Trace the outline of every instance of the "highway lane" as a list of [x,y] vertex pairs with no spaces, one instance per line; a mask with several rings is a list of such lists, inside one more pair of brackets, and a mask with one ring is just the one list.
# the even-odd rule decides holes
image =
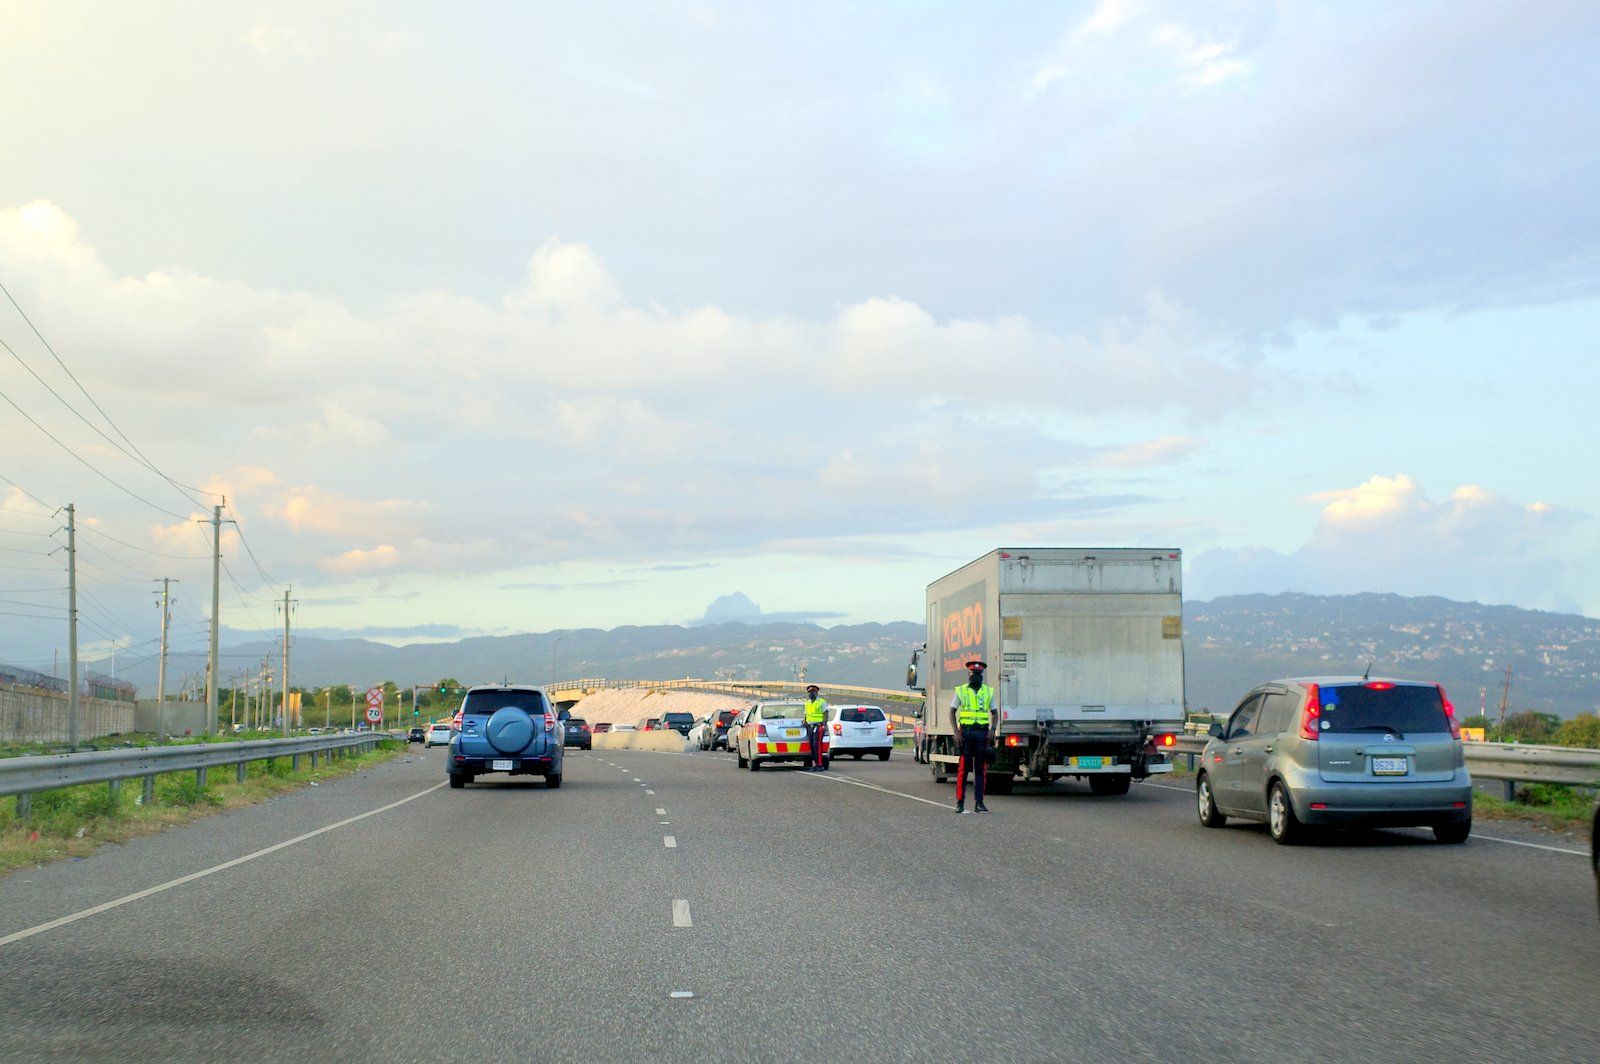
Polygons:
[[1082,786],[991,800],[992,816],[953,816],[950,791],[908,760],[845,762],[826,777],[772,767],[752,775],[721,754],[571,753],[564,788],[498,782],[457,792],[439,788],[441,750],[255,807],[0,881],[0,937],[242,856],[410,797],[410,802],[140,900],[0,947],[0,1055],[77,1057],[433,1059],[471,1055],[495,1059],[1077,1058],[1082,1059],[1591,1059],[1599,1042],[1600,938],[1586,862],[1573,856],[1480,842],[1444,848],[1413,832],[1367,833],[1308,848],[1278,848],[1254,826],[1209,833],[1195,823],[1185,791],[1139,786],[1125,799],[1093,799]]

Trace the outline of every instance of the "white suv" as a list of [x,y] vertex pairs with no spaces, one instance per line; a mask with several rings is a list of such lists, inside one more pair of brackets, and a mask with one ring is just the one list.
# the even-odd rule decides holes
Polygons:
[[889,721],[881,708],[869,705],[830,705],[828,726],[831,733],[831,752],[834,757],[849,755],[859,760],[868,753],[875,753],[881,760],[888,761],[893,747],[893,723]]

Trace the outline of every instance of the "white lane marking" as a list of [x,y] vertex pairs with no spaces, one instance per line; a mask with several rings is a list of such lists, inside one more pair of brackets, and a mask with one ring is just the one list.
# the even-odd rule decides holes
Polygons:
[[826,780],[830,782],[849,784],[900,797],[945,809],[949,809],[949,803],[931,800],[852,779],[846,776],[829,773],[800,773],[801,778],[812,780]]
[[686,899],[674,899],[672,904],[673,922],[673,927],[687,928],[693,926],[689,904]]
[[[1583,857],[1589,855],[1586,851],[1484,835],[1475,831],[1470,837],[1471,839],[1494,842]],[[1146,782],[1142,786],[1171,790],[1189,794],[1194,794],[1194,788]]]
[[643,783],[641,782],[643,781],[638,778],[634,778],[634,782],[639,783]]
[[675,836],[671,835],[664,835],[664,846],[667,848],[677,848],[677,842]]
[[655,792],[650,789],[646,789],[645,794],[654,796]]
[[0,947],[46,932],[131,903],[248,862],[326,833],[411,802],[445,786],[447,781],[442,781],[413,795],[216,865],[35,926],[0,937]]
[[695,996],[693,992],[689,991],[672,991],[669,996],[674,999],[691,999]]
[[1471,839],[1495,842],[1584,857],[1590,856],[1586,851],[1566,848],[1483,835],[1474,832],[1470,837]]
[[658,816],[665,816],[667,811],[663,808],[656,808],[655,811]]

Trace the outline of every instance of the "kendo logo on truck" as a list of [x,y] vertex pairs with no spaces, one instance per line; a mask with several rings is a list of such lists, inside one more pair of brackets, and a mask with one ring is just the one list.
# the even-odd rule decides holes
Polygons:
[[984,600],[984,584],[979,583],[962,590],[941,603],[941,665],[944,678],[952,685],[964,682],[967,673],[966,662],[975,658],[984,658],[986,627]]

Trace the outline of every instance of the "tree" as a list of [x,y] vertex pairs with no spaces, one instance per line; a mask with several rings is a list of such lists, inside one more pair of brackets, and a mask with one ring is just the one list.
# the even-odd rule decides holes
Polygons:
[[1550,714],[1544,714],[1529,710],[1524,710],[1508,714],[1499,730],[1499,741],[1513,741],[1527,743],[1548,743],[1552,737],[1559,719]]
[[1557,728],[1554,740],[1557,744],[1568,746],[1592,748],[1600,748],[1600,717],[1591,711],[1564,722]]

